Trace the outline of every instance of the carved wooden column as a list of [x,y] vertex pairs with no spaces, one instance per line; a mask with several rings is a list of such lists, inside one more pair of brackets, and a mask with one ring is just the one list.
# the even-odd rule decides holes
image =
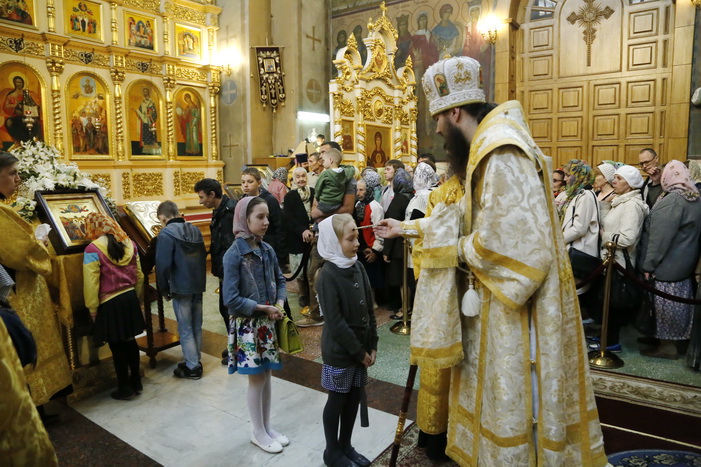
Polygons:
[[173,90],[176,84],[176,79],[166,76],[163,78],[164,86],[166,90],[165,97],[166,114],[167,124],[167,159],[170,161],[175,160],[175,149],[176,145],[175,141],[173,101]]
[[46,58],[47,68],[51,76],[51,93],[52,101],[54,144],[60,154],[64,155],[63,138],[62,111],[60,83],[59,77],[64,70],[64,64],[62,59]]
[[118,14],[117,3],[113,2],[110,2],[111,18],[111,45],[118,45],[119,41],[118,27],[118,23],[117,14]]
[[164,49],[163,51],[164,55],[170,55],[170,32],[169,34],[170,26],[170,17],[167,15],[163,15],[163,31]]
[[117,160],[122,162],[125,158],[124,137],[123,107],[122,109],[122,93],[121,84],[125,78],[125,71],[117,68],[111,68],[110,73],[114,86],[114,99],[115,113]]
[[46,5],[48,20],[48,32],[56,33],[55,24],[56,26],[55,15],[55,11],[54,0],[47,0]]
[[217,111],[217,101],[221,86],[219,80],[219,73],[217,70],[216,75],[216,81],[214,81],[215,76],[215,72],[213,72],[213,82],[208,85],[210,97],[210,116],[211,138],[211,160],[219,160],[218,144]]

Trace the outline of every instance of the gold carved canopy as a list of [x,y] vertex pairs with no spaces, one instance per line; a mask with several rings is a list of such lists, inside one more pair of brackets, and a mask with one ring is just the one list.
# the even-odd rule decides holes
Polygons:
[[334,139],[341,145],[346,163],[352,163],[361,170],[367,166],[383,167],[388,159],[400,159],[406,164],[415,164],[417,157],[417,138],[416,133],[417,99],[415,93],[416,81],[410,57],[405,65],[397,70],[394,65],[397,33],[386,14],[385,2],[381,5],[382,15],[375,21],[368,22],[368,36],[363,39],[368,51],[367,62],[362,63],[355,37],[351,34],[345,47],[339,50],[334,61],[339,75],[330,81],[331,109],[331,131]]

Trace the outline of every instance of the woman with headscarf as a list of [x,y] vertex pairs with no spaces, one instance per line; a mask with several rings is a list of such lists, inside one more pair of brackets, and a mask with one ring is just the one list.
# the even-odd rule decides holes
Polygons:
[[114,366],[117,376],[118,388],[110,394],[114,399],[121,400],[129,399],[143,391],[140,375],[140,357],[138,347],[134,337],[144,331],[145,325],[140,303],[143,297],[143,275],[139,261],[137,247],[115,220],[102,214],[93,212],[88,215],[85,222],[86,237],[92,241],[84,250],[83,271],[83,291],[85,303],[94,322],[93,340],[99,346],[107,342],[112,353]]
[[[377,177],[378,183],[371,191],[373,195],[373,199],[377,201],[378,203],[381,202],[382,192],[382,184],[381,179],[377,170],[373,167],[366,167],[361,173],[361,178],[366,179],[366,183],[371,179],[366,178],[366,174],[371,173],[369,172],[375,173]],[[369,177],[374,180],[376,176],[370,175]]]
[[287,186],[288,174],[288,170],[284,167],[280,167],[273,172],[272,179],[268,185],[268,191],[273,195],[280,205],[282,205],[285,197],[289,190]]
[[558,207],[558,211],[561,221],[564,217],[566,212],[573,200],[581,194],[583,190],[590,190],[594,180],[594,176],[590,167],[583,161],[577,159],[569,161],[564,167],[566,175],[566,188],[557,198],[560,202]]
[[[391,319],[402,319],[404,315],[398,310],[402,309],[402,299],[400,290],[403,284],[404,276],[407,272],[404,266],[404,250],[402,238],[392,238],[384,240],[383,257],[386,264],[386,279],[385,288],[387,292],[387,307],[393,312]],[[395,171],[392,183],[392,188],[394,196],[385,213],[385,218],[397,219],[401,222],[405,220],[407,207],[413,196],[414,190],[411,178],[405,170],[400,168]],[[413,274],[409,280],[413,281]]]
[[611,164],[604,162],[596,167],[595,172],[595,179],[593,185],[593,189],[597,196],[598,201],[610,203],[615,196],[615,193],[611,184],[615,174],[616,168]]
[[[374,189],[380,186],[380,178],[378,172],[366,171],[364,177],[359,180],[357,184],[355,211],[354,216],[356,224],[360,227],[375,225],[384,218],[384,211],[379,202],[374,199]],[[383,286],[382,263],[383,239],[375,236],[372,228],[366,228],[359,231],[359,259],[366,271],[374,290]]]
[[[6,299],[26,326],[33,334],[37,344],[37,365],[32,369],[26,369],[25,373],[34,403],[39,406],[49,401],[52,396],[72,383],[71,372],[59,329],[59,325],[54,309],[45,277],[49,277],[52,269],[50,255],[44,244],[36,239],[33,227],[18,215],[10,205],[0,201],[0,230],[2,237],[0,244],[0,263],[6,270],[16,284],[12,286]],[[8,199],[16,192],[21,182],[18,167],[18,159],[8,152],[0,151],[0,200]]]
[[[626,255],[634,268],[636,260],[636,248],[640,240],[644,220],[649,210],[640,193],[640,189],[643,185],[643,180],[637,168],[625,165],[616,170],[612,184],[617,197],[611,203],[611,209],[601,220],[601,243],[600,258],[605,259],[608,253],[605,247],[606,243],[616,240],[618,246],[615,253],[615,262],[626,268]],[[611,351],[621,351],[619,340],[620,328],[627,317],[629,310],[614,310],[609,314],[607,348]],[[593,344],[589,349],[598,350],[598,344]]]
[[[308,175],[305,167],[297,167],[293,172],[294,183],[296,187],[288,192],[285,196],[283,206],[283,218],[288,238],[288,248],[290,254],[299,256],[310,250],[312,241],[314,236],[310,228],[313,223],[311,216],[311,211],[314,199],[314,189],[308,186]],[[303,308],[310,306],[310,285],[305,270],[296,278],[299,290],[299,305]]]
[[[570,176],[567,182],[567,199],[563,205],[562,224],[563,236],[568,249],[574,248],[593,257],[599,257],[599,208],[597,198],[590,188],[594,178],[591,168],[585,163],[579,161],[570,167]],[[590,289],[588,284],[577,291],[578,296]],[[577,277],[577,279],[586,279],[586,277]]]
[[[692,278],[699,253],[699,236],[701,232],[701,201],[699,201],[699,192],[690,176],[688,168],[681,161],[671,160],[664,168],[661,178],[663,192],[655,203],[647,220],[648,227],[642,241],[641,247],[644,252],[642,270],[646,278],[652,278],[656,289],[674,296],[689,298],[693,297]],[[676,342],[690,339],[694,306],[681,303],[654,296],[654,308],[656,316],[656,338],[661,339],[657,348],[640,351],[643,355],[656,358],[678,359]]]

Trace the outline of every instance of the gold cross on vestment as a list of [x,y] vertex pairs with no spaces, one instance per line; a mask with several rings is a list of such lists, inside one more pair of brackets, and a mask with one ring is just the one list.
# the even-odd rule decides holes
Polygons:
[[571,24],[580,23],[577,25],[584,27],[583,38],[587,46],[587,66],[591,66],[591,46],[596,37],[596,29],[593,28],[601,22],[601,17],[608,19],[615,11],[607,6],[604,8],[593,0],[583,0],[586,5],[580,7],[575,15],[574,11],[566,18]]

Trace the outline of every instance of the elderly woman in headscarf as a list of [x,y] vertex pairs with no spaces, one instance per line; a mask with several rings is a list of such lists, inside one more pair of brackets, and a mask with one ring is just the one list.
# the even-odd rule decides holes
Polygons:
[[[366,167],[361,173],[361,178],[365,179],[367,173],[372,172],[377,174],[378,178],[379,184],[372,189],[373,197],[378,203],[381,201],[382,191],[382,184],[381,179],[378,172],[376,168],[372,167]],[[366,182],[368,181],[366,178]]]
[[[311,210],[314,199],[314,189],[308,186],[308,175],[305,167],[297,167],[293,172],[293,177],[296,188],[289,191],[285,196],[283,206],[283,214],[284,226],[287,232],[289,253],[295,255],[302,255],[311,248],[311,243],[314,236],[310,228],[313,222],[311,218]],[[297,282],[299,290],[299,305],[303,308],[310,306],[310,284],[304,270],[297,278]]]
[[[599,208],[597,198],[590,188],[594,178],[594,174],[590,166],[583,162],[579,161],[570,166],[570,176],[566,187],[567,197],[561,209],[563,236],[568,249],[574,248],[593,257],[599,257]],[[577,291],[577,295],[583,295],[589,288],[588,284]],[[577,277],[577,279],[586,279],[586,277]]]
[[[638,169],[629,165],[625,165],[616,170],[612,184],[617,197],[611,203],[611,209],[601,220],[601,245],[600,256],[603,260],[608,255],[605,245],[616,237],[618,247],[615,253],[615,261],[624,268],[626,267],[626,255],[634,267],[636,263],[636,248],[640,240],[643,224],[649,210],[640,193],[640,189],[643,185],[643,179]],[[619,343],[620,329],[626,318],[627,310],[614,310],[609,317],[608,330],[608,351],[622,351]],[[593,344],[589,349],[598,350],[598,344]]]
[[595,179],[593,183],[593,189],[597,196],[598,201],[610,203],[615,195],[612,184],[616,169],[612,164],[604,162],[595,168]]
[[[378,201],[374,197],[375,189],[381,187],[380,176],[376,171],[364,171],[364,175],[357,183],[356,200],[354,218],[358,227],[362,227],[375,225],[384,218],[384,210]],[[358,256],[360,261],[364,266],[373,288],[373,296],[376,296],[374,289],[382,287],[383,283],[381,259],[384,245],[382,238],[376,237],[372,228],[366,228],[359,231],[359,241]]]
[[[402,319],[403,315],[400,311],[402,304],[400,289],[403,284],[403,275],[407,273],[404,267],[404,256],[403,241],[400,237],[384,240],[383,258],[386,264],[386,276],[387,306],[393,313],[391,319]],[[394,196],[385,213],[385,217],[404,221],[409,203],[413,197],[414,190],[411,178],[405,170],[400,168],[395,171],[392,181],[392,188]],[[413,274],[410,279],[413,280]]]
[[[699,199],[699,192],[690,176],[688,168],[680,161],[672,160],[665,166],[661,177],[662,193],[655,203],[647,220],[648,227],[642,241],[641,247],[644,252],[642,270],[646,278],[652,278],[656,289],[671,295],[686,298],[693,298],[692,278],[699,253],[699,236],[701,232],[701,203]],[[660,339],[659,347],[641,351],[643,355],[657,358],[678,359],[676,341],[686,340],[690,338],[692,325],[693,305],[679,303],[655,295],[654,306],[656,317],[656,338]]]
[[274,171],[272,179],[268,185],[268,191],[273,195],[280,205],[282,205],[285,197],[289,190],[287,186],[288,174],[288,170],[284,167],[280,167]]

